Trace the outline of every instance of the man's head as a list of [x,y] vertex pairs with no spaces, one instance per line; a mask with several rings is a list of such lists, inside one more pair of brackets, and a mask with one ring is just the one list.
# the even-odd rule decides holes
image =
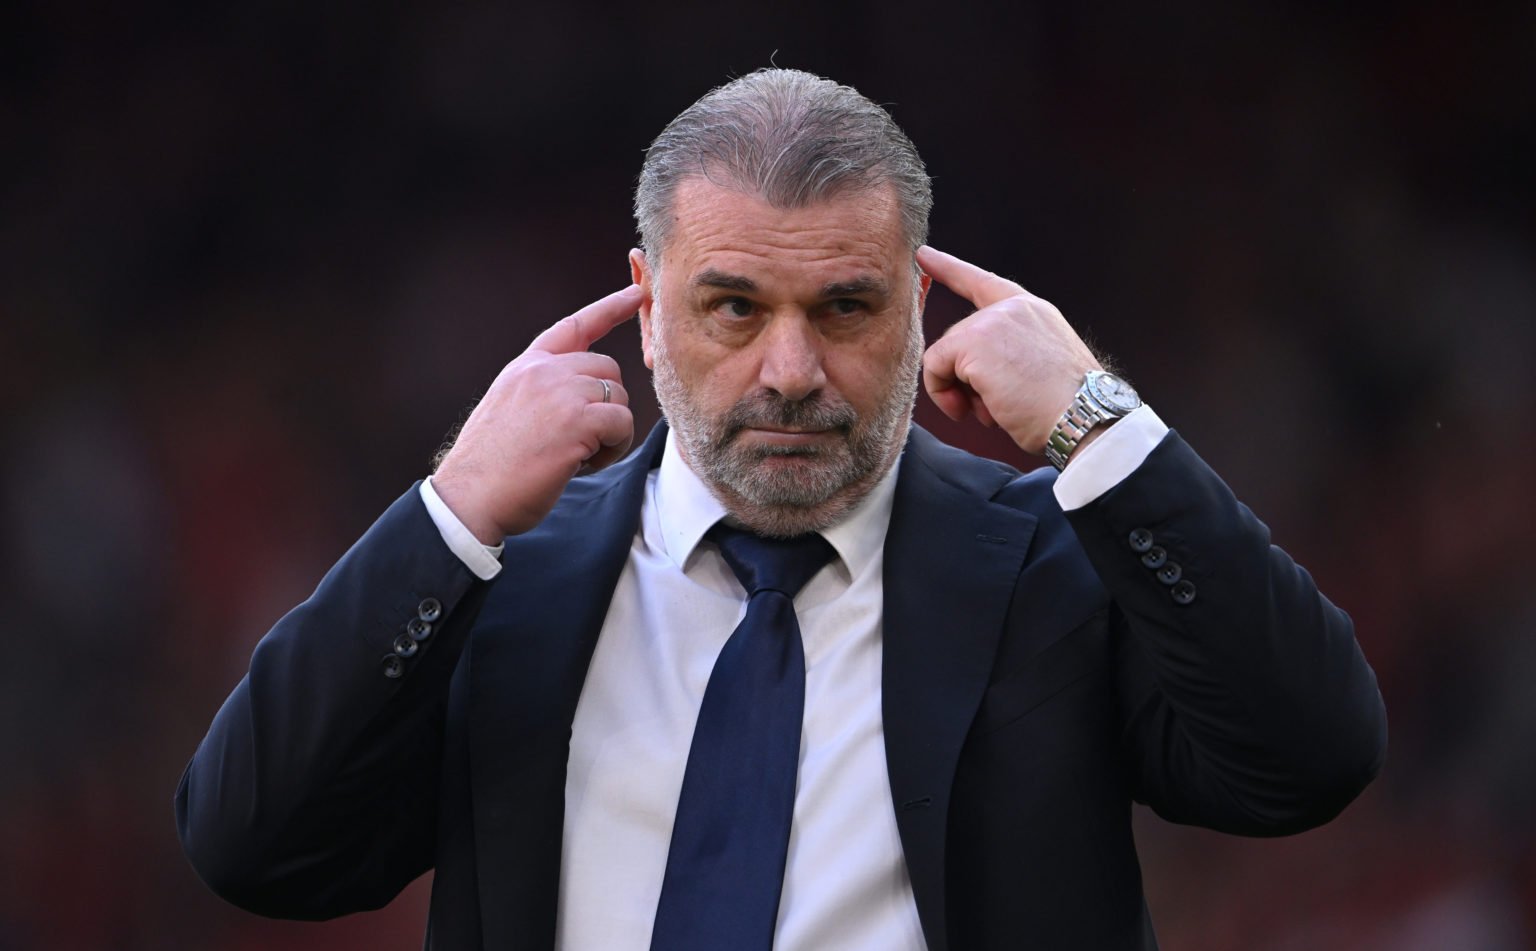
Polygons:
[[765,69],[711,92],[673,121],[650,148],[634,202],[644,250],[630,255],[636,280],[647,292],[640,314],[646,360],[655,372],[656,391],[686,460],[734,516],[760,532],[786,536],[827,527],[844,517],[891,466],[904,443],[922,362],[921,310],[928,280],[917,271],[912,253],[924,241],[931,198],[928,177],[912,145],[884,110],[849,88],[801,72]]
[[670,122],[648,149],[635,194],[634,211],[644,251],[658,257],[671,237],[675,194],[681,183],[699,178],[764,198],[772,206],[789,209],[804,207],[843,192],[890,184],[898,201],[904,239],[910,252],[926,242],[932,199],[929,175],[913,144],[884,109],[851,88],[799,70],[764,69],[712,90]]

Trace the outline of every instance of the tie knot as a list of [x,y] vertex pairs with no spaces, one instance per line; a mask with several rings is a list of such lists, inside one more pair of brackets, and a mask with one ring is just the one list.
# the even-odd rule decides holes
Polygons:
[[793,599],[807,582],[835,556],[834,548],[817,532],[786,539],[765,537],[717,523],[706,536],[715,542],[729,566],[750,597],[764,590],[778,590]]

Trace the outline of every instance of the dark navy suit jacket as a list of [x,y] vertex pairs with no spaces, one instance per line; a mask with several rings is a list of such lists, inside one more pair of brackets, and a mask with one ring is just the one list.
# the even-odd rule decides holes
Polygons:
[[[1382,699],[1345,614],[1329,603],[1215,474],[1172,432],[1128,479],[1085,508],[1064,515],[1051,493],[1052,472],[1025,474],[946,446],[914,426],[902,463],[885,551],[883,713],[892,802],[898,829],[929,948],[1134,949],[1155,947],[1132,839],[1131,801],[1144,802],[1168,819],[1246,835],[1279,835],[1307,829],[1333,818],[1379,771],[1387,737]],[[572,482],[552,514],[533,532],[507,540],[501,575],[481,583],[445,546],[413,487],[262,641],[186,771],[175,800],[180,834],[196,870],[224,898],[263,915],[318,919],[381,906],[427,869],[436,869],[427,941],[431,949],[551,949],[554,939],[568,741],[587,666],[636,528],[647,471],[659,463],[664,426],[623,463]],[[412,618],[439,616],[414,657],[390,662],[391,646]]]

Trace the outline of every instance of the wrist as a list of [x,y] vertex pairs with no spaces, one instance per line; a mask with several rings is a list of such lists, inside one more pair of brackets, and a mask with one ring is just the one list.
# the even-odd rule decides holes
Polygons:
[[1095,369],[1087,372],[1072,400],[1047,438],[1044,451],[1047,458],[1058,470],[1063,470],[1078,450],[1102,432],[1104,427],[1129,413],[1141,405],[1140,397],[1128,383],[1113,374]]
[[431,477],[433,488],[445,506],[481,544],[493,547],[503,543],[507,534],[474,500],[474,491],[461,481],[452,477],[445,478],[440,471]]
[[1095,441],[1119,420],[1111,419],[1103,422],[1088,432],[1083,438],[1079,440],[1076,447],[1068,457],[1064,468],[1071,465],[1073,461],[1081,458],[1089,445]]

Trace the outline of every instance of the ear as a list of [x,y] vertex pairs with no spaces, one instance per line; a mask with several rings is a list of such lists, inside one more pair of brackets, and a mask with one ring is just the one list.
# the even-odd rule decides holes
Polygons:
[[654,370],[652,341],[653,327],[653,301],[656,290],[654,286],[654,275],[643,250],[634,247],[629,253],[628,257],[633,282],[641,287],[643,296],[638,309],[643,356],[646,367]]
[[931,276],[924,272],[914,259],[912,265],[918,275],[919,285],[919,293],[916,305],[916,310],[920,323],[925,310],[926,302],[933,280]]

